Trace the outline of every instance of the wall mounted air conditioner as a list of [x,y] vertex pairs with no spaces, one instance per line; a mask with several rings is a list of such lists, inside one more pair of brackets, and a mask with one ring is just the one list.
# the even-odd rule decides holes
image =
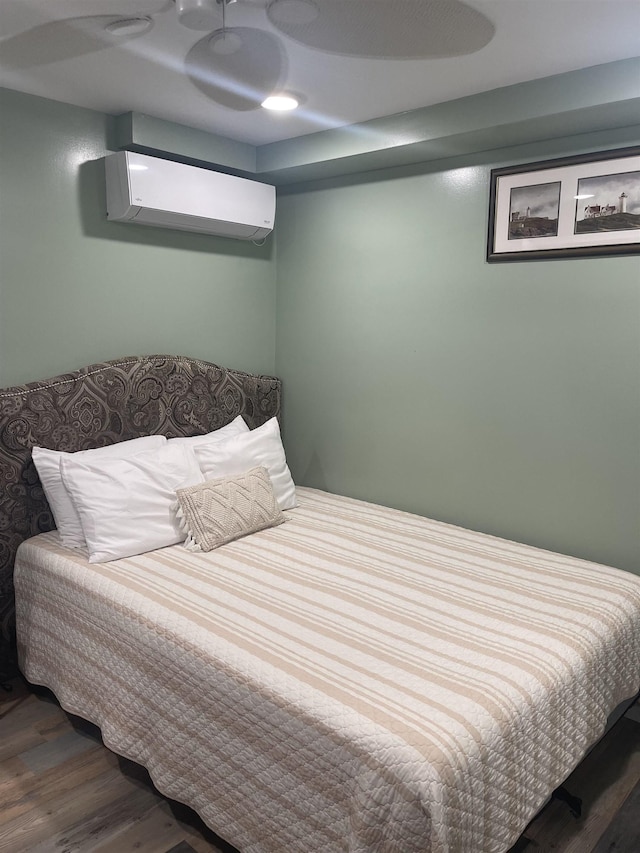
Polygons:
[[107,208],[108,219],[257,241],[267,236],[273,230],[275,215],[275,187],[258,182],[184,164],[127,151],[121,151],[105,157]]

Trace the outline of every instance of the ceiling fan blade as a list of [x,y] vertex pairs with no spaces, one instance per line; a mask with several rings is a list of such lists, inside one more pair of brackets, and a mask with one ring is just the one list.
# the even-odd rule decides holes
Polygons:
[[324,52],[367,58],[410,59],[442,58],[465,55],[478,51],[489,43],[495,32],[494,26],[485,15],[459,0],[271,0],[267,8],[267,16],[274,27],[297,42]]
[[77,57],[122,44],[145,34],[141,33],[113,36],[104,28],[110,24],[122,20],[124,15],[97,15],[73,18],[45,23],[2,40],[2,63],[4,67],[15,70],[41,66]]
[[246,111],[258,108],[266,96],[280,86],[286,77],[288,66],[286,54],[278,38],[266,31],[248,27],[234,27],[215,32],[198,41],[189,52],[185,60],[185,71],[192,83],[208,97],[225,107],[237,111]]

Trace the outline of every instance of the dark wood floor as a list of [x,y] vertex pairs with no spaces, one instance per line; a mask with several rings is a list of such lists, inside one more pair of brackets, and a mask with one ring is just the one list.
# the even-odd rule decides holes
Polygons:
[[[143,768],[112,753],[102,743],[97,728],[63,712],[48,691],[33,691],[22,682],[14,682],[11,694],[0,693],[0,853],[74,853],[88,850],[103,853],[206,853],[234,853],[234,849],[213,834],[190,809],[164,798],[155,790]],[[553,800],[529,827],[509,853],[640,853],[640,703],[635,704],[568,780],[566,788],[583,799],[582,816],[577,820],[566,805]]]

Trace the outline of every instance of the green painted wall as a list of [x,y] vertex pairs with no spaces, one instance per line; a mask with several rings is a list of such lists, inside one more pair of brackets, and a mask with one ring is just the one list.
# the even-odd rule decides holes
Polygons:
[[633,143],[628,130],[565,139],[310,185],[280,196],[278,206],[278,281],[276,371],[285,379],[284,426],[289,464],[298,483],[392,505],[480,530],[640,572],[640,257],[491,264],[484,262],[490,168]]
[[289,461],[298,482],[389,504],[522,541],[640,571],[640,259],[636,257],[489,265],[484,262],[489,174],[491,167],[640,142],[640,128],[567,138],[289,189],[279,194],[277,234],[277,303],[274,241],[261,248],[231,240],[106,222],[101,158],[112,143],[110,120],[102,114],[0,89],[0,386],[38,379],[106,358],[149,352],[185,353],[242,369],[281,374],[285,383],[284,429]]
[[268,373],[274,372],[275,342],[275,264],[272,241],[261,248],[240,241],[107,221],[102,158],[107,151],[111,130],[108,118],[99,113],[0,89],[0,387],[39,379],[101,360],[130,354],[173,353],[203,358],[235,368]]

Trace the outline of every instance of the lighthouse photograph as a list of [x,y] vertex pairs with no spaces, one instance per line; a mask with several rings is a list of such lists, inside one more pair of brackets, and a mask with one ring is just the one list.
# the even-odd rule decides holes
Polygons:
[[640,229],[640,171],[635,171],[580,179],[577,184],[575,225],[574,234],[583,233]]
[[508,240],[518,239],[553,236],[557,235],[561,182],[557,181],[542,184],[513,187],[510,193],[509,221]]

